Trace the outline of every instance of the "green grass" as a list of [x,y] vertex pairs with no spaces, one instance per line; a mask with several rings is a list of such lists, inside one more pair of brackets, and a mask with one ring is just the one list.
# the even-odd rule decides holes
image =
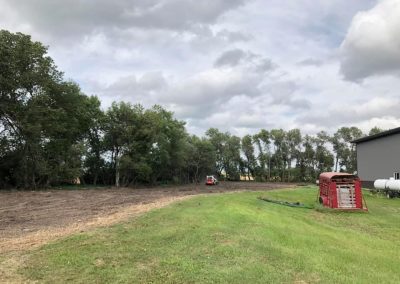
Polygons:
[[328,283],[400,283],[400,199],[389,200],[365,193],[370,212],[351,213],[322,210],[295,208],[269,203],[256,198],[261,195],[276,199],[313,204],[316,196],[316,187],[308,187],[300,189],[259,193],[251,192],[204,196],[197,197],[162,209],[154,210],[130,222],[77,235],[47,245],[29,254],[26,266],[19,271],[27,278],[49,283],[71,282],[88,283],[200,283],[290,283],[302,281]]

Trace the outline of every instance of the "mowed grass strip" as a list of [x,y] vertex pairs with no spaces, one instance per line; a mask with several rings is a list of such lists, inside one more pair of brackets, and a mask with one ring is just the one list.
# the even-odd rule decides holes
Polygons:
[[26,266],[19,271],[27,279],[50,283],[74,282],[87,283],[219,283],[366,283],[400,283],[400,199],[386,199],[365,193],[370,213],[351,213],[286,207],[256,199],[261,195],[276,199],[314,204],[317,187],[307,187],[294,190],[283,190],[264,193],[248,192],[197,197],[168,207],[152,211],[130,222],[77,235],[45,246],[29,255]]

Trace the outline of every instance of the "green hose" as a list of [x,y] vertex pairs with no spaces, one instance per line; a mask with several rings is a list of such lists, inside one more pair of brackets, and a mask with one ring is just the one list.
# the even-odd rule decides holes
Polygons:
[[258,197],[258,199],[268,202],[269,202],[286,206],[300,208],[310,209],[314,209],[315,208],[301,203],[299,202],[291,202],[276,200],[269,199],[264,197]]

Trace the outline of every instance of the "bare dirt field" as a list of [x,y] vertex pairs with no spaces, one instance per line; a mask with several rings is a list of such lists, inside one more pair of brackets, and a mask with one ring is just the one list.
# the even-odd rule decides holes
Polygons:
[[92,228],[113,224],[152,209],[168,205],[173,202],[188,198],[194,195],[231,192],[247,190],[258,191],[292,187],[294,184],[274,183],[240,182],[224,182],[210,188],[204,185],[193,185],[170,187],[144,188],[125,188],[62,190],[30,191],[0,191],[0,252],[24,250],[38,246],[49,241],[72,233],[85,231]]
[[108,188],[69,190],[21,191],[0,191],[0,283],[30,283],[16,271],[24,265],[27,251],[62,237],[72,234],[91,230],[99,227],[111,225],[139,215],[152,209],[161,207],[201,194],[227,193],[241,191],[264,191],[282,188],[294,187],[294,184],[274,183],[239,182],[224,182],[216,186],[208,187],[204,185],[191,185],[171,187],[141,188]]

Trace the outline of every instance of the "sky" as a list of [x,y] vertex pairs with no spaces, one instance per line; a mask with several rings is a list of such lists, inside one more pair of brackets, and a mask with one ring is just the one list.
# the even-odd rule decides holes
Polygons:
[[68,80],[76,81],[86,95],[98,95],[105,110],[114,101],[138,102],[146,107],[158,104],[175,113],[176,118],[186,121],[187,131],[201,136],[210,126],[239,136],[256,133],[261,129],[282,128],[286,130],[299,127],[304,133],[314,134],[322,130],[332,133],[341,126],[356,126],[367,132],[375,126],[385,129],[400,127],[400,0],[196,0],[73,0],[65,1],[43,0],[0,0],[0,28],[32,35],[33,40],[40,41],[47,46],[50,55]]

